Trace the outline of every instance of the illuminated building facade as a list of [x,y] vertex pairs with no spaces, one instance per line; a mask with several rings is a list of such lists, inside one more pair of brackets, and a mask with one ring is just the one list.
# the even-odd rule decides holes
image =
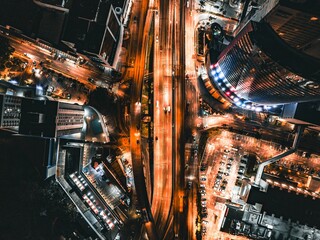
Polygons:
[[21,97],[14,96],[8,95],[0,95],[0,127],[3,128],[18,128],[19,126],[20,121],[21,105]]
[[211,74],[226,96],[228,97],[238,105],[242,105],[248,102],[264,104],[281,104],[295,102],[311,101],[320,100],[320,61],[314,57],[304,54],[289,46],[281,39],[277,35],[267,23],[260,23],[250,22],[239,34],[234,40],[221,54],[217,63],[213,66]]
[[[217,62],[212,62],[210,75],[224,96],[237,105],[249,109],[261,110],[265,107],[269,108],[274,105],[298,102],[316,101],[320,99],[320,54],[317,54],[315,45],[320,35],[320,26],[319,17],[312,13],[307,12],[307,5],[297,6],[289,1],[281,1],[260,23],[251,21],[247,24],[227,47],[222,52],[219,56]],[[286,17],[286,21],[282,20]]]

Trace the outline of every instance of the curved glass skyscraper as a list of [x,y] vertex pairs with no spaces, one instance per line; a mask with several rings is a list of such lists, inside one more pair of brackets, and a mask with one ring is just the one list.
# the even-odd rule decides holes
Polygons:
[[[284,32],[279,31],[280,27],[275,29],[276,21],[273,19],[279,18],[279,14],[286,14],[285,10],[278,7],[273,12],[273,17],[269,15],[259,23],[255,22],[249,22],[236,37],[220,55],[217,62],[212,67],[211,76],[224,94],[229,99],[239,106],[251,108],[255,103],[269,105],[320,100],[320,59],[301,50],[303,41],[294,40],[294,34],[298,39],[302,32],[298,28],[304,29],[304,34],[308,34],[307,30],[310,26],[310,34],[313,38],[305,38],[302,40],[308,39],[308,42],[320,35],[320,23],[319,19],[311,14],[304,14],[305,20],[310,22],[311,26],[292,25],[293,19],[289,25],[283,25]],[[291,12],[287,10],[287,15]],[[285,35],[291,35],[286,38]]]

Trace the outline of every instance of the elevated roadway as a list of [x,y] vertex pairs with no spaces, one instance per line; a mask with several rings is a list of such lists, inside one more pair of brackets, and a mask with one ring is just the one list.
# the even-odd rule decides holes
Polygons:
[[147,47],[148,37],[151,26],[153,13],[152,8],[152,2],[146,1],[138,1],[133,5],[133,9],[138,8],[140,13],[137,31],[137,37],[133,44],[136,46],[134,55],[135,57],[135,66],[133,72],[132,91],[130,107],[130,145],[136,192],[141,209],[145,209],[146,216],[145,217],[145,228],[149,239],[159,239],[151,211],[147,191],[145,178],[145,174],[141,157],[142,154],[141,147],[140,129],[141,113],[141,94],[143,81],[146,69],[145,68]]

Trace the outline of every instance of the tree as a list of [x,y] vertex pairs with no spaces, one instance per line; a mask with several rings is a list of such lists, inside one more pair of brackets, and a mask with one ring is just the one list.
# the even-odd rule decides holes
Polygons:
[[0,37],[0,66],[4,65],[4,63],[8,61],[10,56],[14,51],[14,48],[11,47],[9,43],[9,40],[3,37]]

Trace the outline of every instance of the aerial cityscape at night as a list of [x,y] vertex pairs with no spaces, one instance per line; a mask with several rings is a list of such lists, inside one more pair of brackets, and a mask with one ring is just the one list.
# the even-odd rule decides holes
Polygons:
[[0,5],[0,178],[2,189],[0,200],[0,240],[56,240],[60,239],[107,240],[242,240],[246,239],[275,240],[320,240],[320,0],[1,0]]

